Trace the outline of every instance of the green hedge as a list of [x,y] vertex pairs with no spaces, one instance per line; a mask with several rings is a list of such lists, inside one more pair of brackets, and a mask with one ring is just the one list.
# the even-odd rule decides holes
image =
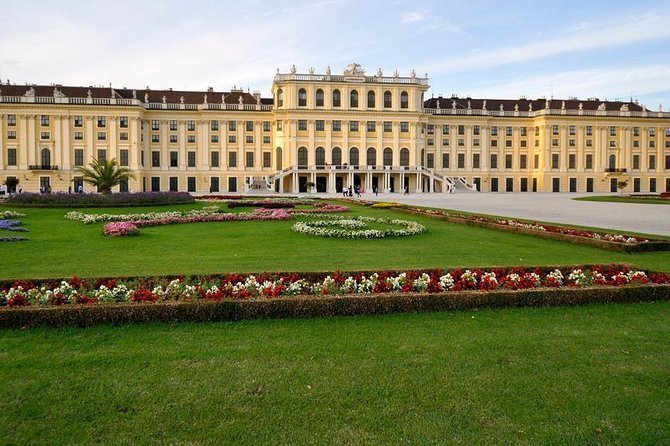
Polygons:
[[0,328],[16,328],[76,326],[83,327],[101,324],[118,324],[156,322],[185,322],[230,321],[270,318],[301,318],[379,314],[411,312],[448,311],[485,308],[501,308],[576,305],[617,302],[626,303],[670,300],[670,285],[620,286],[619,287],[539,289],[515,291],[438,293],[434,294],[386,294],[355,296],[335,296],[317,297],[307,296],[271,299],[214,302],[202,301],[171,303],[69,306],[44,308],[16,308],[0,310]]

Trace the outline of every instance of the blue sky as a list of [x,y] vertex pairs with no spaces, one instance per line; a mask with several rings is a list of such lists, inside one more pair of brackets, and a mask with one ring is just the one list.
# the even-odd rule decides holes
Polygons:
[[280,2],[272,1],[94,1],[35,1],[3,4],[0,25],[0,77],[19,83],[56,83],[76,85],[109,84],[128,88],[229,89],[234,85],[268,94],[276,68],[285,73],[294,63],[302,73],[313,67],[320,73],[329,65],[335,74],[352,62],[360,63],[370,74],[381,68],[388,76],[397,68],[405,76],[414,68],[418,74],[429,73],[432,94],[498,98],[567,96],[628,99],[633,96],[655,111],[661,103],[670,110],[670,2],[666,1],[398,1],[325,0]]

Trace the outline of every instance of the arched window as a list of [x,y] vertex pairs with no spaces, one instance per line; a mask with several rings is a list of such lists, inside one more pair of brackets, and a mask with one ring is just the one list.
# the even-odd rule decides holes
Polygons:
[[384,108],[391,108],[392,106],[392,95],[390,91],[385,91],[384,94]]
[[373,91],[368,91],[367,100],[367,107],[370,108],[374,108],[376,104],[375,103],[375,92]]
[[358,108],[358,94],[357,90],[352,90],[350,94],[350,108]]
[[275,168],[280,171],[283,167],[283,162],[282,149],[281,147],[277,147],[276,150],[276,164]]
[[393,162],[393,152],[391,148],[388,147],[384,149],[383,156],[383,165],[386,166],[392,166]]
[[376,149],[370,146],[367,150],[367,164],[368,166],[372,166],[376,165]]
[[612,170],[616,169],[616,156],[612,154],[612,155],[609,156],[609,169]]
[[284,98],[283,95],[283,91],[282,89],[278,89],[277,92],[277,107],[283,107]]
[[306,90],[301,88],[298,92],[298,106],[307,106],[307,94]]
[[358,148],[354,147],[353,146],[350,150],[349,157],[349,164],[354,166],[358,166],[359,164],[359,152]]
[[342,164],[342,152],[340,148],[335,146],[332,150],[332,164],[338,166]]
[[409,100],[408,97],[408,93],[405,91],[404,90],[401,94],[401,100],[400,98],[401,108],[403,109],[407,109],[408,107]]
[[301,168],[306,168],[308,164],[308,152],[306,147],[300,147],[298,150],[298,167]]
[[325,149],[322,147],[317,147],[315,151],[315,160],[317,167],[321,166],[321,167],[325,165]]
[[324,91],[321,89],[317,89],[316,92],[315,98],[317,107],[321,107],[324,106]]
[[333,107],[340,107],[341,105],[341,95],[339,89],[335,89],[332,94],[333,98],[332,97],[333,103]]
[[51,164],[51,154],[49,149],[44,147],[41,151],[41,165],[44,166],[50,166]]
[[403,166],[409,166],[409,160],[410,156],[409,151],[407,148],[402,148],[400,152],[400,165]]

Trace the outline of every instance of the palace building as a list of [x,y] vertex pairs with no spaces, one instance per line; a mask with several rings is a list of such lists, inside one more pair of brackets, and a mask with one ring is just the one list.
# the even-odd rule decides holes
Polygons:
[[132,170],[135,178],[119,189],[135,191],[186,191],[194,193],[265,192],[304,192],[313,184],[317,192],[338,192],[351,186],[383,192],[446,192],[455,187],[490,192],[616,192],[619,179],[630,181],[626,191],[648,193],[670,191],[670,113],[649,110],[636,102],[606,101],[598,99],[484,99],[453,97],[426,98],[428,78],[415,76],[384,75],[380,69],[372,76],[353,63],[340,74],[297,73],[294,66],[289,73],[274,75],[271,99],[237,89],[229,91],[184,91],[50,85],[0,85],[0,183],[11,177],[18,178],[23,191],[90,189],[77,174],[75,167],[88,165],[91,160],[113,159]]

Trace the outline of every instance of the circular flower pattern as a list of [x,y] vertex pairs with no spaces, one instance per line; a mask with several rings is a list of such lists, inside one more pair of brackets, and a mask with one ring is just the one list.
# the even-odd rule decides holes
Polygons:
[[[390,237],[407,236],[419,234],[426,231],[425,226],[413,221],[394,219],[367,217],[360,216],[355,218],[348,219],[326,220],[299,222],[293,225],[292,229],[297,232],[304,234],[335,238],[349,238],[376,239]],[[367,227],[367,223],[381,224],[394,226],[398,226],[401,228],[377,229]]]

